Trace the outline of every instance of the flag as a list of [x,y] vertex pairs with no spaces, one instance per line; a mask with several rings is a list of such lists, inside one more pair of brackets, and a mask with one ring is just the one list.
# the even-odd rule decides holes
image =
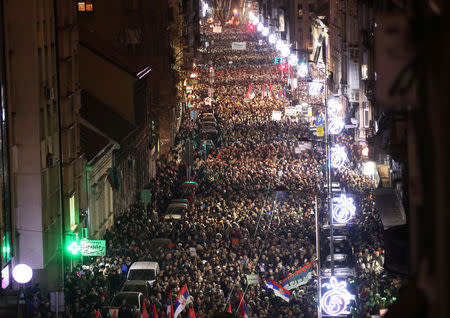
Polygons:
[[96,318],[102,318],[100,311],[100,309],[97,310]]
[[272,88],[270,83],[269,85],[269,98],[272,99],[273,97]]
[[118,171],[116,167],[113,167],[112,171],[113,175],[113,176],[114,185],[117,192],[119,189],[119,180]]
[[114,177],[112,169],[109,169],[109,171],[107,177],[108,182],[109,182],[112,189],[114,191],[116,190],[115,186]]
[[231,304],[230,300],[228,300],[228,307],[227,311],[228,313],[232,313]]
[[244,300],[243,311],[243,318],[247,318],[249,317],[248,314],[247,307],[245,302]]
[[182,311],[183,311],[187,304],[191,302],[190,299],[186,283],[181,289],[178,295],[176,303],[175,308],[174,318],[178,317]]
[[251,86],[251,85],[250,83],[249,88],[245,96],[246,99],[253,99],[255,96],[255,94]]
[[289,302],[290,297],[291,293],[286,289],[276,282],[270,279],[266,279],[268,280],[265,280],[266,286],[274,291],[275,295],[279,297],[288,302]]
[[113,316],[112,318],[117,318],[117,314],[116,309],[114,309]]
[[263,100],[266,94],[265,89],[265,84],[263,84],[262,89],[262,98]]
[[141,318],[149,318],[149,316],[146,308],[145,299],[143,302],[143,306],[141,316]]
[[166,312],[167,318],[173,318],[174,316],[174,311],[173,307],[172,298],[171,291],[169,294],[169,299],[167,308]]
[[243,315],[244,311],[244,307],[245,299],[244,301],[243,296],[240,290],[239,291],[239,306],[240,314]]
[[304,266],[281,281],[281,284],[285,289],[290,290],[294,289],[305,284],[311,279],[312,275],[313,266],[313,262],[310,262]]
[[157,313],[156,306],[154,303],[153,314],[153,318],[157,318]]
[[195,312],[194,312],[193,308],[191,308],[189,309],[188,318],[196,318]]

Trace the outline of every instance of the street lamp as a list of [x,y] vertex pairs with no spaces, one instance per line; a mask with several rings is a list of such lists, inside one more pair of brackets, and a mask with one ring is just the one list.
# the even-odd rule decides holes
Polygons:
[[264,27],[262,33],[263,36],[267,37],[269,34],[269,29],[266,27]]
[[268,38],[268,40],[270,44],[274,44],[276,42],[276,38],[275,34],[270,34]]
[[262,32],[264,28],[263,24],[260,22],[257,24],[257,30],[258,32]]
[[32,278],[33,274],[32,268],[29,266],[25,264],[19,264],[14,267],[12,271],[12,275],[15,281],[20,284],[25,284],[29,282]]

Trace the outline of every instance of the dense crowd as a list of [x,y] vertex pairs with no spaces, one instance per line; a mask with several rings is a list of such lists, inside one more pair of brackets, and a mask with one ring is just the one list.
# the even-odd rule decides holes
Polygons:
[[[301,117],[272,121],[272,110],[283,111],[290,101],[285,97],[278,98],[277,93],[287,87],[287,74],[281,72],[273,62],[274,52],[264,40],[246,30],[235,27],[228,27],[220,34],[205,32],[201,40],[210,44],[205,53],[205,65],[198,65],[199,82],[194,89],[194,106],[198,113],[213,111],[218,124],[219,137],[214,141],[215,147],[207,151],[200,146],[202,141],[199,120],[186,117],[170,153],[160,158],[155,179],[152,183],[152,203],[147,206],[138,203],[115,218],[114,226],[105,233],[107,244],[106,256],[92,259],[88,265],[77,265],[66,278],[66,316],[75,318],[96,317],[98,309],[102,310],[116,291],[120,289],[133,262],[139,260],[158,261],[161,270],[151,294],[146,300],[146,308],[156,308],[159,317],[164,317],[170,291],[174,298],[185,283],[188,289],[197,317],[211,317],[213,313],[226,310],[229,303],[234,313],[239,316],[240,299],[239,292],[243,295],[250,317],[317,317],[317,272],[313,270],[313,277],[308,283],[293,291],[289,303],[283,300],[261,284],[247,285],[246,274],[255,274],[278,282],[306,264],[316,262],[315,239],[315,202],[317,197],[320,218],[325,218],[327,209],[326,196],[323,185],[326,177],[326,164],[323,146],[320,142],[313,144],[312,148],[299,153],[295,151],[295,144],[302,138],[313,140],[308,120]],[[376,313],[393,302],[401,282],[383,271],[383,245],[381,237],[382,226],[373,202],[373,182],[362,175],[360,164],[360,150],[350,134],[344,132],[338,141],[346,146],[350,160],[344,168],[333,172],[333,177],[340,182],[343,189],[352,194],[357,204],[356,222],[348,233],[353,249],[357,276],[349,280],[356,296],[353,306],[353,316],[360,317]],[[185,178],[182,157],[183,146],[186,138],[193,139],[196,144],[191,178],[199,184],[194,203],[180,221],[164,220],[164,212],[170,199],[181,196],[180,185]],[[300,100],[315,104],[322,102],[321,97],[310,97],[303,83],[297,92]],[[174,243],[164,249],[150,250],[150,242],[155,238],[168,238]],[[33,317],[42,317],[39,300],[36,296],[28,303]],[[118,317],[140,317],[140,313],[134,308],[120,308]],[[238,52],[230,50],[233,41],[247,42],[247,50]],[[210,87],[214,89],[214,102],[208,106],[204,101]],[[255,94],[254,98],[245,97],[251,85]],[[192,254],[190,248],[195,248],[196,253]]]

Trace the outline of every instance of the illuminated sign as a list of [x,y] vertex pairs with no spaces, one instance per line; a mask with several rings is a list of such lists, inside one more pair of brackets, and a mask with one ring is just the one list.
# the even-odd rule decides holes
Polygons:
[[352,198],[348,197],[344,194],[343,194],[338,197],[333,198],[332,203],[332,214],[334,221],[340,224],[344,224],[349,222],[353,217],[355,213],[356,209]]
[[345,147],[338,145],[334,145],[330,150],[331,154],[330,155],[331,166],[334,168],[340,168],[343,166],[347,159],[347,155],[345,149]]
[[348,284],[344,281],[337,282],[339,281],[335,277],[331,277],[327,283],[323,283],[322,287],[328,290],[328,291],[324,293],[320,302],[320,305],[323,312],[324,313],[331,316],[344,315],[349,313],[348,305],[349,307],[350,301],[353,297],[346,289],[347,285]]
[[21,284],[25,284],[29,282],[32,278],[33,274],[31,267],[25,264],[19,264],[14,267],[12,271],[12,275],[15,281]]

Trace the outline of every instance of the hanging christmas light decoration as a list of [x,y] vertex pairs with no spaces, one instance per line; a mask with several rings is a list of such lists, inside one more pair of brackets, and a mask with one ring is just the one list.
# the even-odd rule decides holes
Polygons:
[[345,149],[345,147],[338,145],[334,145],[330,150],[331,154],[330,156],[331,162],[331,166],[334,168],[341,168],[347,160],[347,155]]
[[308,74],[308,67],[306,63],[304,62],[303,62],[299,64],[298,69],[298,75],[303,78],[307,76]]
[[314,96],[320,94],[323,88],[323,84],[320,82],[310,82],[308,87],[308,91],[309,95]]
[[329,125],[328,130],[330,134],[336,135],[338,134],[344,129],[345,125],[345,124],[341,117],[337,116],[335,117],[331,117],[329,121]]
[[325,293],[324,293],[320,302],[321,308],[324,313],[331,316],[335,316],[349,313],[348,307],[350,303],[352,296],[347,290],[347,283],[344,281],[339,282],[335,277],[331,277],[329,282],[321,284],[323,288],[330,289]]
[[333,198],[332,203],[332,214],[334,221],[340,224],[345,224],[349,222],[353,218],[356,211],[356,207],[355,206],[352,198],[348,197],[344,194],[342,194],[338,197]]

